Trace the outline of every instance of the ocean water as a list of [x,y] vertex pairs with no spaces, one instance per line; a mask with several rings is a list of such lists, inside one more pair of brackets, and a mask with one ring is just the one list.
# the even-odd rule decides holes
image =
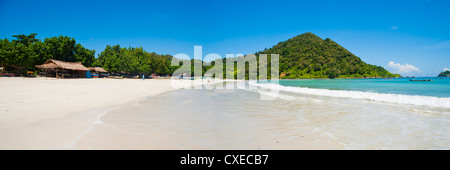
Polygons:
[[325,96],[343,98],[349,98],[384,102],[389,103],[404,104],[446,108],[450,108],[450,78],[417,78],[418,80],[431,79],[433,81],[410,81],[410,79],[402,78],[398,78],[396,79],[342,79],[326,80],[280,80],[278,84],[273,84],[269,82],[260,82],[257,86],[267,88],[273,88],[294,93],[321,96]]
[[[81,140],[79,144],[89,145],[89,140],[103,140],[102,145],[90,148],[123,149],[450,149],[450,109],[448,105],[447,90],[438,94],[439,89],[417,92],[413,92],[416,86],[433,88],[432,82],[412,82],[394,79],[396,80],[281,80],[279,85],[267,83],[257,83],[258,89],[183,89],[169,92],[156,96],[146,97],[132,104],[126,105],[110,111],[102,117],[101,123],[92,130],[90,137]],[[259,100],[264,95],[279,95],[275,100]],[[438,87],[448,87],[448,79],[439,79]],[[406,87],[412,86],[410,90],[403,88],[395,92],[396,82]],[[271,94],[270,88],[279,88],[279,94]]]
[[[280,80],[279,84],[283,86],[302,87],[320,89],[340,90],[355,91],[372,92],[392,94],[417,95],[423,96],[444,97],[450,97],[450,78],[421,77],[422,78],[405,78],[383,79],[318,79]],[[410,79],[417,80],[425,80],[430,79],[433,81],[410,81]]]

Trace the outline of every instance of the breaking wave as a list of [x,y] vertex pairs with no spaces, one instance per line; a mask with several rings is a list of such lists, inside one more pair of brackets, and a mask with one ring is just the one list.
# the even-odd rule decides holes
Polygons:
[[252,82],[249,84],[255,85],[262,88],[269,89],[276,89],[282,91],[290,92],[300,94],[333,97],[344,98],[361,99],[382,102],[394,103],[399,104],[406,104],[424,106],[435,107],[450,108],[450,98],[440,97],[423,96],[415,95],[393,94],[386,93],[368,92],[358,91],[340,90],[318,89],[309,88],[303,87],[299,87],[283,86],[278,84],[262,83],[258,83]]

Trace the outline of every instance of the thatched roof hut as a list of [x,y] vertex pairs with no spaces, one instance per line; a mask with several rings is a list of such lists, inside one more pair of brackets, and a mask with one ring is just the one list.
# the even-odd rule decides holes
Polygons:
[[101,67],[89,67],[88,69],[93,72],[106,73],[108,72]]
[[84,71],[88,71],[89,69],[82,65],[81,62],[69,62],[61,61],[53,59],[48,59],[44,64],[34,66],[40,69],[64,69],[69,70]]
[[89,71],[89,69],[82,65],[81,62],[69,62],[61,61],[53,59],[48,59],[44,64],[40,65],[36,65],[35,67],[45,70],[45,72],[40,72],[39,75],[41,75],[60,78],[68,77],[73,78],[83,78],[87,77],[88,73],[90,77],[90,73],[85,71]]

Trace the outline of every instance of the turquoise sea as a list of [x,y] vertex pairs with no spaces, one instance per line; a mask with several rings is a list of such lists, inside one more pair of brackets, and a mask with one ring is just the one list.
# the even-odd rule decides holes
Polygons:
[[[326,79],[319,79],[297,80],[280,80],[280,85],[287,86],[300,87],[315,88],[319,89],[342,90],[355,91],[372,92],[393,94],[416,95],[424,96],[445,97],[450,97],[450,78],[421,77],[419,78],[405,78],[383,79],[336,79],[332,80]],[[410,81],[411,79],[416,80],[427,80],[429,79],[433,81]]]
[[275,89],[292,94],[301,95],[306,95],[339,98],[365,100],[395,104],[401,104],[422,106],[438,108],[450,108],[450,78],[442,78],[422,77],[412,79],[413,80],[432,80],[430,81],[410,81],[411,78],[379,79],[309,79],[287,80],[281,80],[277,83],[273,82],[262,81],[255,84],[260,87],[267,89]]

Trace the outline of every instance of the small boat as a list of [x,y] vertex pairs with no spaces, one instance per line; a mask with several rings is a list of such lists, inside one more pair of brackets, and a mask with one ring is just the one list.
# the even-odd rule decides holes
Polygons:
[[99,76],[99,74],[92,74],[93,79],[94,78],[98,78]]
[[118,77],[120,76],[108,76],[108,78],[119,79],[123,79],[123,76]]
[[15,77],[15,75],[13,74],[5,73],[1,75],[4,77]]
[[433,81],[431,79],[419,80],[411,79],[408,81]]
[[139,75],[135,75],[137,76],[134,76],[130,77],[135,79],[139,78]]

